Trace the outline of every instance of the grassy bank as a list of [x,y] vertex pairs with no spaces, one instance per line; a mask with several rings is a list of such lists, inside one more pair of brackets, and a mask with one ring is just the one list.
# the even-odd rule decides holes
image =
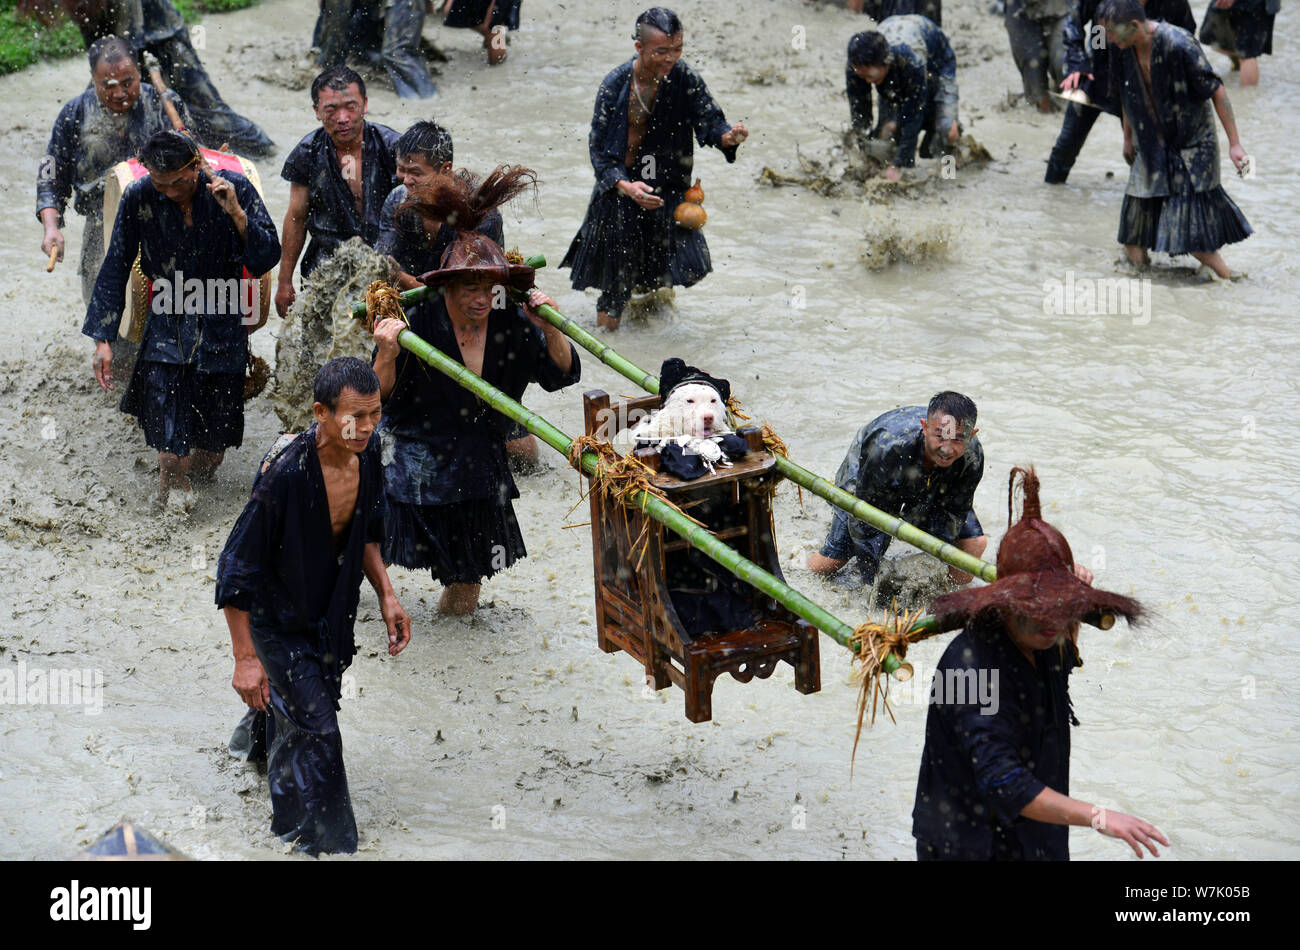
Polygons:
[[[51,59],[81,54],[84,49],[79,30],[61,13],[55,23],[47,27],[34,20],[18,18],[15,11],[17,0],[0,0],[0,75],[17,71],[43,59]],[[223,12],[241,9],[255,5],[259,0],[171,0],[189,23],[198,22],[203,12]]]

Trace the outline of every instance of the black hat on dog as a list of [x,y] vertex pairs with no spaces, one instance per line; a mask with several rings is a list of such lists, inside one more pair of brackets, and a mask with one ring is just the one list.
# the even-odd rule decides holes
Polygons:
[[673,390],[682,385],[692,383],[708,385],[718,391],[723,403],[729,400],[731,392],[730,381],[713,377],[696,367],[687,365],[681,358],[669,358],[662,363],[659,381],[659,392],[665,401]]

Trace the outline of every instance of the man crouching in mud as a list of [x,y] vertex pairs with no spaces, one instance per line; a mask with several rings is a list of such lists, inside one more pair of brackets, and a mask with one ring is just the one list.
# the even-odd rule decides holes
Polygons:
[[235,734],[269,750],[268,777],[273,809],[272,832],[306,854],[356,852],[357,829],[348,791],[337,716],[343,675],[355,654],[354,627],[363,572],[375,590],[387,630],[389,655],[398,655],[410,641],[410,621],[390,583],[380,553],[386,508],[379,440],[371,438],[381,417],[380,382],[368,364],[349,356],[329,361],[314,377],[314,422],[256,477],[251,498],[234,527],[219,560],[216,599],[229,625],[235,661],[232,685],[251,710]]

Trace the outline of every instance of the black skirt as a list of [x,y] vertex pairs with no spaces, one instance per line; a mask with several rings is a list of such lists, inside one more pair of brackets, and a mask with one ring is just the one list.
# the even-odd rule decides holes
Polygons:
[[525,544],[510,502],[499,504],[490,500],[474,500],[445,505],[414,505],[395,501],[389,498],[383,557],[385,562],[413,569],[430,569],[433,578],[443,584],[477,584],[526,556]]
[[217,453],[241,445],[244,425],[243,398],[244,374],[198,372],[193,364],[175,364],[138,360],[120,406],[121,411],[136,417],[144,430],[147,444],[158,451],[185,457],[195,448]]
[[1207,253],[1216,251],[1223,245],[1243,240],[1253,232],[1242,212],[1220,186],[1210,191],[1146,198],[1124,195],[1118,237],[1119,243],[1175,255],[1196,252]]
[[1237,9],[1235,5],[1229,10],[1218,9],[1211,0],[1199,32],[1199,40],[1203,44],[1232,52],[1240,59],[1253,59],[1263,54],[1272,54],[1272,38],[1275,15],[1266,12],[1262,3],[1255,9]]
[[666,194],[664,205],[657,209],[646,209],[620,194],[617,189],[610,189],[592,200],[584,222],[560,265],[572,267],[572,287],[580,290],[593,287],[622,299],[628,299],[635,290],[648,292],[660,287],[691,286],[712,271],[711,259],[702,230],[691,230],[675,225],[672,212],[683,196],[678,193]]
[[[444,21],[444,26],[455,28],[473,28],[482,23],[493,0],[455,0]],[[519,30],[519,23],[521,0],[496,0],[489,26],[493,28],[503,26],[515,31]]]

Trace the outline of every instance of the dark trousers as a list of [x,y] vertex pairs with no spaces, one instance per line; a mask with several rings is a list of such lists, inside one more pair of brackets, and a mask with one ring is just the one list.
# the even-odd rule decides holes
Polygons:
[[148,44],[146,48],[157,56],[163,72],[172,89],[185,101],[194,123],[194,131],[202,142],[215,149],[227,143],[234,152],[261,157],[274,151],[274,143],[258,125],[235,112],[222,98],[203,67],[189,39],[188,33],[182,31],[161,41]]
[[385,28],[382,51],[384,65],[398,95],[404,98],[428,98],[436,94],[436,88],[429,74],[420,45],[422,28],[425,17],[425,0],[393,0],[385,13],[384,22]]
[[270,700],[266,722],[267,776],[273,811],[271,832],[305,853],[354,853],[357,849],[357,828],[349,794],[337,715],[337,702],[340,692],[338,675],[332,675],[319,650],[299,638],[261,637],[255,628],[252,637],[270,684]]
[[1057,184],[1065,182],[1080,151],[1098,117],[1102,114],[1102,110],[1083,106],[1077,103],[1071,102],[1067,106],[1059,135],[1050,155],[1044,181],[1048,183]]

